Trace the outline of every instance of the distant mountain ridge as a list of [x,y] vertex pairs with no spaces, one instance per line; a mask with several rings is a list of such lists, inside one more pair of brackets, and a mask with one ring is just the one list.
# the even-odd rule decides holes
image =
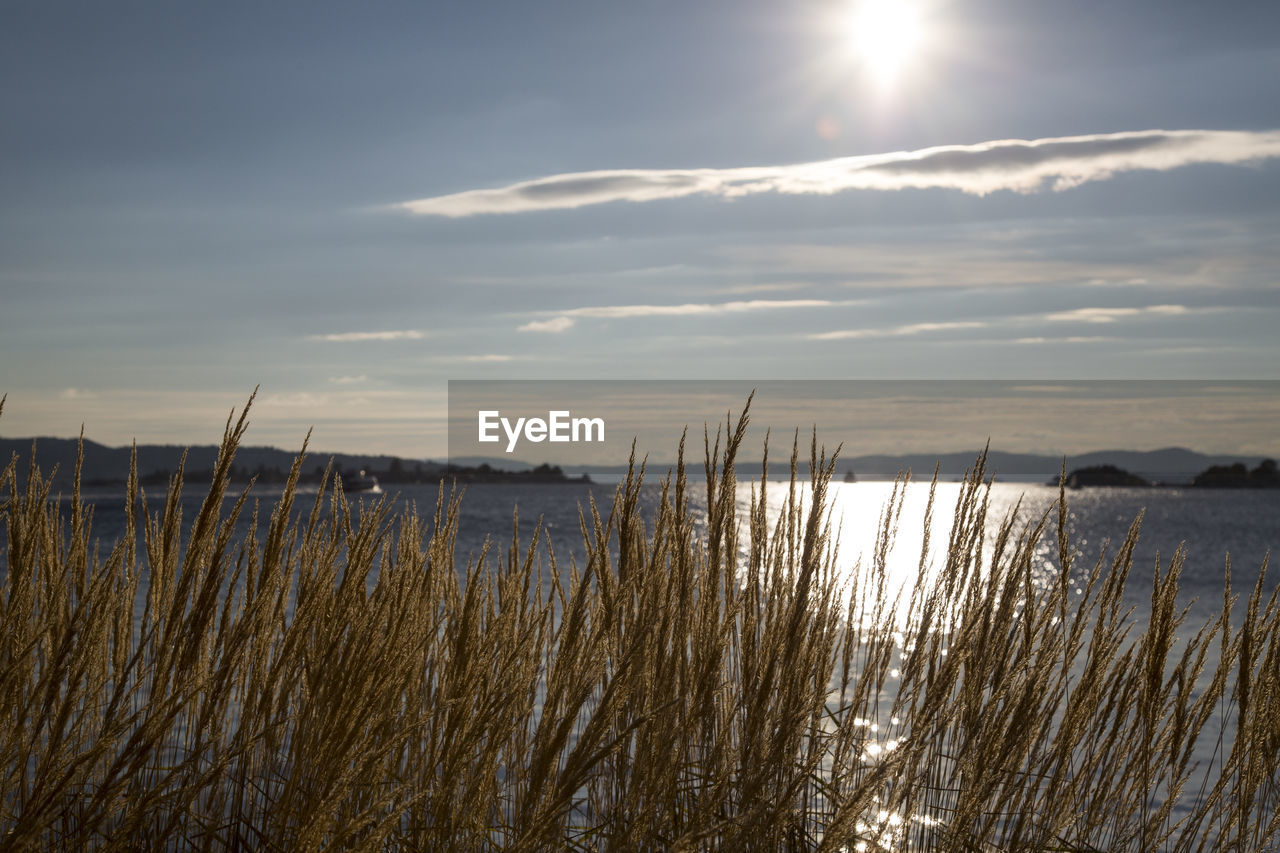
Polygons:
[[[1112,465],[1153,482],[1189,482],[1208,466],[1245,462],[1255,466],[1263,457],[1200,453],[1180,446],[1149,451],[1138,451],[1113,449],[1066,455],[1065,462],[1067,470]],[[936,464],[942,476],[959,476],[972,465],[977,455],[977,450],[969,453],[950,453],[933,456],[922,454],[895,456],[881,455],[857,457],[841,462],[840,471],[850,467],[858,474],[886,476],[908,467],[916,477],[930,476]],[[999,478],[1037,480],[1058,475],[1063,467],[1064,457],[1044,454],[1012,453],[992,450],[988,455],[987,468]]]
[[[42,438],[0,438],[0,468],[15,454],[20,458],[19,472],[23,473],[28,464],[33,440],[36,448],[36,461],[45,476],[56,464],[55,486],[66,488],[72,482],[79,444],[78,439]],[[199,445],[186,448],[176,445],[141,445],[137,446],[139,474],[143,477],[164,471],[175,472],[185,449],[186,455],[185,471],[188,475],[212,469],[217,457],[218,447],[214,445]],[[122,484],[127,481],[132,449],[128,447],[109,447],[85,438],[82,484],[89,485],[107,485]],[[308,451],[303,470],[309,474],[326,467],[331,457],[336,471],[350,473],[362,470],[384,470],[392,466],[397,457],[380,455],[333,454]],[[297,452],[261,446],[242,446],[236,451],[235,466],[242,471],[289,471]],[[431,475],[428,466],[443,468],[440,464],[423,462],[424,473]],[[401,464],[415,465],[418,460],[400,460]]]
[[[1180,446],[1150,451],[1106,450],[1067,455],[1065,459],[1067,469],[1112,465],[1154,482],[1165,483],[1189,483],[1198,474],[1213,465],[1229,465],[1240,461],[1254,467],[1265,457],[1254,455],[1204,454]],[[851,470],[859,480],[890,479],[909,469],[916,480],[931,478],[936,466],[943,479],[958,478],[974,465],[980,451],[976,448],[970,452],[958,451],[936,454],[869,454],[857,456],[841,455],[837,465],[838,478]],[[987,458],[987,470],[1001,480],[1041,482],[1061,473],[1065,457],[1056,455],[1020,453],[991,450]],[[625,466],[563,465],[565,473],[618,474],[626,472]],[[780,454],[769,459],[770,477],[785,476],[790,457]],[[757,476],[761,466],[760,460],[738,462],[740,476]],[[490,457],[469,457],[457,461],[463,464],[502,464],[503,460]],[[691,459],[686,462],[690,477],[701,476],[701,460]],[[651,463],[650,471],[664,471],[674,463]],[[808,468],[806,454],[799,463],[802,472]],[[506,462],[507,467],[515,467],[516,463]]]
[[[1066,456],[1067,469],[1111,464],[1154,482],[1188,482],[1210,466],[1240,463],[1255,467],[1264,457],[1198,453],[1187,448],[1173,447],[1150,451],[1104,450]],[[851,470],[861,480],[890,478],[909,468],[917,480],[930,478],[936,465],[942,478],[956,478],[972,465],[977,457],[977,451],[895,455],[883,454],[842,457],[837,466],[838,477]],[[445,471],[444,462],[379,455],[366,455],[309,451],[303,470],[310,476],[325,467],[331,458],[338,472],[402,470],[413,476],[430,479]],[[138,446],[139,473],[143,476],[176,469],[184,449],[187,453],[186,471],[190,474],[211,469],[218,453],[215,445],[180,446],[147,444]],[[1039,482],[1059,474],[1064,463],[1061,456],[990,451],[987,469],[1003,480]],[[121,484],[128,478],[130,447],[109,447],[85,438],[83,483],[102,485]],[[57,464],[56,486],[64,488],[71,484],[79,441],[73,438],[35,438],[37,463],[46,474]],[[236,467],[243,472],[288,472],[297,452],[264,446],[243,446],[236,452]],[[16,453],[23,468],[28,464],[33,438],[0,438],[0,468]],[[509,470],[526,470],[536,463],[493,457],[454,459],[457,464],[482,465]],[[566,475],[617,475],[625,471],[625,466],[561,465]],[[784,476],[789,459],[780,455],[770,459],[770,475]],[[758,476],[759,460],[739,462],[741,476]],[[701,460],[690,459],[689,476],[701,476]],[[673,463],[650,463],[650,471],[663,472]]]

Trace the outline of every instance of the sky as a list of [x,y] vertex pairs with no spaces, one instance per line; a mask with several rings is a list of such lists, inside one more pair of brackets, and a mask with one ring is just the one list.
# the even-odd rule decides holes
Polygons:
[[1275,379],[1280,356],[1280,8],[1275,2],[902,0],[885,11],[851,0],[653,2],[303,3],[15,2],[7,3],[0,42],[0,352],[1,436],[85,434],[100,442],[216,442],[228,412],[258,387],[249,441],[293,448],[314,425],[313,448],[424,457],[443,453],[449,379]]

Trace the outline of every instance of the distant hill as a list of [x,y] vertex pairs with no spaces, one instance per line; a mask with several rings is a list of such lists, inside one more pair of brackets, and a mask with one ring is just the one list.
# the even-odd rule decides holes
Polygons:
[[[1154,483],[1188,483],[1209,467],[1242,464],[1255,468],[1263,458],[1202,454],[1183,447],[1148,451],[1106,450],[1067,456],[1067,470],[1108,465],[1119,467]],[[917,480],[931,477],[936,464],[943,479],[957,479],[974,463],[978,449],[969,452],[899,455],[866,455],[841,458],[837,467],[837,478],[852,470],[859,480],[887,479],[909,468]],[[394,473],[388,482],[420,482],[438,478],[446,469],[442,462],[377,455],[340,454],[309,451],[303,472],[311,478],[333,460],[337,471],[350,474],[360,470]],[[1003,481],[1042,482],[1059,474],[1064,460],[1058,456],[991,451],[987,468]],[[128,474],[130,447],[111,448],[86,439],[83,483],[104,486],[123,484]],[[245,446],[237,451],[236,466],[244,475],[256,473],[267,482],[289,470],[296,452],[269,447]],[[37,441],[37,461],[45,472],[58,465],[57,487],[66,488],[72,480],[78,440],[40,437]],[[140,475],[156,477],[175,470],[184,448],[174,445],[138,445]],[[189,447],[186,467],[189,477],[212,468],[218,449],[213,445]],[[456,459],[454,464],[518,471],[535,467],[531,462],[494,457]],[[565,476],[576,477],[583,474],[605,479],[625,473],[625,466],[562,465]],[[25,465],[32,445],[32,438],[0,438],[0,466],[16,453]],[[780,455],[770,460],[771,476],[785,476],[788,459]],[[758,476],[759,461],[739,462],[740,477]],[[689,459],[689,477],[702,477],[701,459]],[[650,471],[665,473],[671,463],[650,463]]]
[[[414,475],[429,479],[444,466],[424,459],[407,461],[390,456],[377,455],[332,454],[308,451],[303,473],[312,478],[327,466],[332,457],[336,471],[349,474],[362,470],[378,471],[399,470],[408,478]],[[187,453],[185,470],[190,481],[200,480],[200,474],[211,470],[216,460],[218,448],[209,444],[187,448],[174,445],[138,445],[139,475],[154,481],[176,470],[185,448]],[[122,486],[127,481],[131,452],[129,447],[113,448],[85,439],[82,483],[86,486]],[[262,446],[243,446],[237,450],[235,465],[245,478],[256,473],[265,481],[282,479],[292,466],[297,452]],[[45,476],[56,465],[55,487],[68,488],[73,479],[79,442],[75,439],[36,438],[36,460]],[[0,438],[0,468],[15,454],[22,460],[18,471],[24,473],[29,460],[33,438]]]
[[[1167,448],[1153,451],[1106,450],[1070,455],[1066,459],[1067,469],[1092,468],[1109,465],[1123,469],[1153,483],[1190,483],[1197,474],[1209,467],[1243,462],[1255,467],[1263,457],[1202,454],[1185,448]],[[960,478],[973,464],[980,451],[931,454],[841,456],[837,466],[837,479],[851,470],[859,481],[891,479],[900,472],[910,470],[916,480],[931,478],[936,465],[943,480]],[[992,451],[988,454],[987,469],[999,479],[1008,482],[1042,482],[1060,475],[1064,457],[1044,454],[1027,454]],[[625,467],[564,466],[567,473],[590,472],[594,475],[625,472]],[[779,456],[770,459],[770,477],[785,475],[789,459]],[[760,469],[759,461],[738,463],[740,476],[757,476]],[[701,476],[701,461],[696,459],[696,464],[688,464],[689,477]],[[669,465],[652,463],[649,469],[665,471]],[[807,459],[801,462],[801,470],[807,469]]]
[[1277,469],[1277,462],[1272,459],[1266,459],[1251,471],[1242,463],[1238,462],[1229,466],[1213,466],[1200,473],[1193,481],[1194,486],[1202,488],[1216,488],[1251,489],[1262,488],[1273,489],[1280,488],[1280,473]]
[[1148,487],[1152,485],[1149,481],[1116,466],[1106,464],[1097,466],[1090,466],[1071,470],[1064,479],[1060,474],[1049,481],[1048,485],[1059,486],[1065,481],[1067,488],[1100,487]]
[[[1230,464],[1243,460],[1255,465],[1263,458],[1203,454],[1184,448],[1168,448],[1150,451],[1107,450],[1068,455],[1065,461],[1068,470],[1114,466],[1152,482],[1175,483],[1190,482],[1197,473],[1212,465]],[[935,464],[940,465],[940,475],[949,478],[959,476],[973,464],[977,454],[976,450],[968,453],[950,453],[933,456],[918,454],[899,456],[862,456],[840,461],[839,470],[853,469],[860,479],[891,476],[904,468],[910,468],[916,477],[931,476]],[[1044,481],[1061,473],[1064,457],[1058,456],[990,451],[987,466],[999,479],[1023,481]]]

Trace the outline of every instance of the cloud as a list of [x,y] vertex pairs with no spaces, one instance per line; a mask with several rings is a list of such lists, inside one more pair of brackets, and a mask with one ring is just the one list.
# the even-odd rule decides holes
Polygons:
[[574,318],[567,316],[560,316],[544,321],[532,321],[518,327],[518,331],[525,332],[558,333],[563,332],[574,325]]
[[790,291],[806,289],[813,287],[812,282],[798,281],[780,281],[775,282],[756,284],[741,284],[724,286],[711,289],[711,293],[730,295],[741,295],[755,293]]
[[337,376],[329,377],[329,381],[335,384],[342,385],[357,384],[365,382],[369,378],[364,374],[354,376]]
[[1200,163],[1247,164],[1280,157],[1280,131],[1152,130],[1029,140],[995,140],[972,145],[954,145],[787,165],[720,169],[612,170],[561,174],[489,189],[479,189],[403,202],[394,207],[413,214],[452,217],[565,209],[616,201],[642,202],[702,195],[730,198],[769,192],[798,195],[829,194],[851,190],[951,189],[980,196],[1002,190],[1031,194],[1048,186],[1057,192],[1133,170],[1169,170]]
[[699,316],[752,312],[783,309],[829,307],[839,305],[851,305],[855,302],[808,299],[791,300],[748,300],[719,303],[690,303],[674,305],[635,305],[593,306],[557,311],[552,319],[530,322],[519,327],[518,331],[551,332],[561,332],[573,326],[578,318],[627,319],[645,317]]
[[310,340],[333,342],[357,342],[407,340],[417,340],[425,337],[425,333],[419,330],[397,330],[395,331],[365,332],[354,332],[314,335],[309,336]]
[[[1218,307],[1189,308],[1182,305],[1164,304],[1155,306],[1104,308],[1090,307],[1036,315],[1028,314],[1007,316],[1003,322],[1018,325],[1046,322],[1073,322],[1095,324],[1110,324],[1119,319],[1155,316],[1179,316],[1220,311]],[[949,321],[945,322],[925,322],[886,328],[863,328],[808,334],[807,339],[818,341],[911,336],[931,332],[994,327],[994,323],[986,321]],[[1060,337],[1026,336],[1011,341],[1018,344],[1065,343],[1092,343],[1111,339],[1097,336],[1078,336]]]
[[1011,342],[1015,344],[1032,345],[1051,343],[1068,343],[1073,344],[1096,343],[1114,340],[1113,338],[1098,336],[1071,336],[1059,338],[1049,338],[1040,336],[1017,338]]
[[1046,314],[1043,319],[1052,322],[1076,322],[1096,324],[1112,323],[1119,319],[1144,315],[1173,316],[1185,315],[1192,312],[1185,305],[1165,304],[1142,307],[1099,308],[1090,307]]
[[834,304],[831,300],[800,299],[796,300],[750,300],[719,303],[691,303],[675,305],[633,305],[586,307],[556,312],[567,317],[620,318],[629,318],[659,316],[695,316],[795,308],[828,307]]
[[983,328],[988,327],[988,323],[976,321],[952,321],[950,322],[928,322],[905,325],[884,329],[876,329],[866,328],[834,331],[808,335],[810,340],[844,340],[851,339],[908,336],[938,331]]
[[262,398],[261,405],[284,408],[316,408],[330,405],[332,397],[328,394],[299,391],[297,392],[281,392],[269,394]]

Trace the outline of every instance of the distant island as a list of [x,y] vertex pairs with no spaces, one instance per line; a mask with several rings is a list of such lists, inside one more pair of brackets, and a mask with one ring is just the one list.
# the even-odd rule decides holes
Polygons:
[[[1096,465],[1075,469],[1065,476],[1065,487],[1070,488],[1103,487],[1150,487],[1154,485],[1178,486],[1185,485],[1196,488],[1260,489],[1280,488],[1280,475],[1275,459],[1264,459],[1251,471],[1242,461],[1226,465],[1214,465],[1196,475],[1190,483],[1154,483],[1111,464]],[[1059,486],[1062,479],[1060,475],[1049,481],[1048,485]]]
[[1229,466],[1212,466],[1195,477],[1192,486],[1205,488],[1280,488],[1280,475],[1277,471],[1277,462],[1272,459],[1265,459],[1251,472],[1245,464],[1237,462]]
[[[1101,487],[1148,487],[1152,485],[1148,480],[1113,465],[1104,464],[1076,469],[1066,475],[1065,484],[1066,488]],[[1061,477],[1050,480],[1049,485],[1059,486]]]
[[561,467],[544,463],[533,468],[519,471],[510,471],[493,468],[485,462],[477,466],[446,466],[440,474],[438,479],[453,480],[463,483],[503,483],[507,484],[522,483],[544,484],[553,483],[593,483],[586,472],[575,478],[567,476]]

